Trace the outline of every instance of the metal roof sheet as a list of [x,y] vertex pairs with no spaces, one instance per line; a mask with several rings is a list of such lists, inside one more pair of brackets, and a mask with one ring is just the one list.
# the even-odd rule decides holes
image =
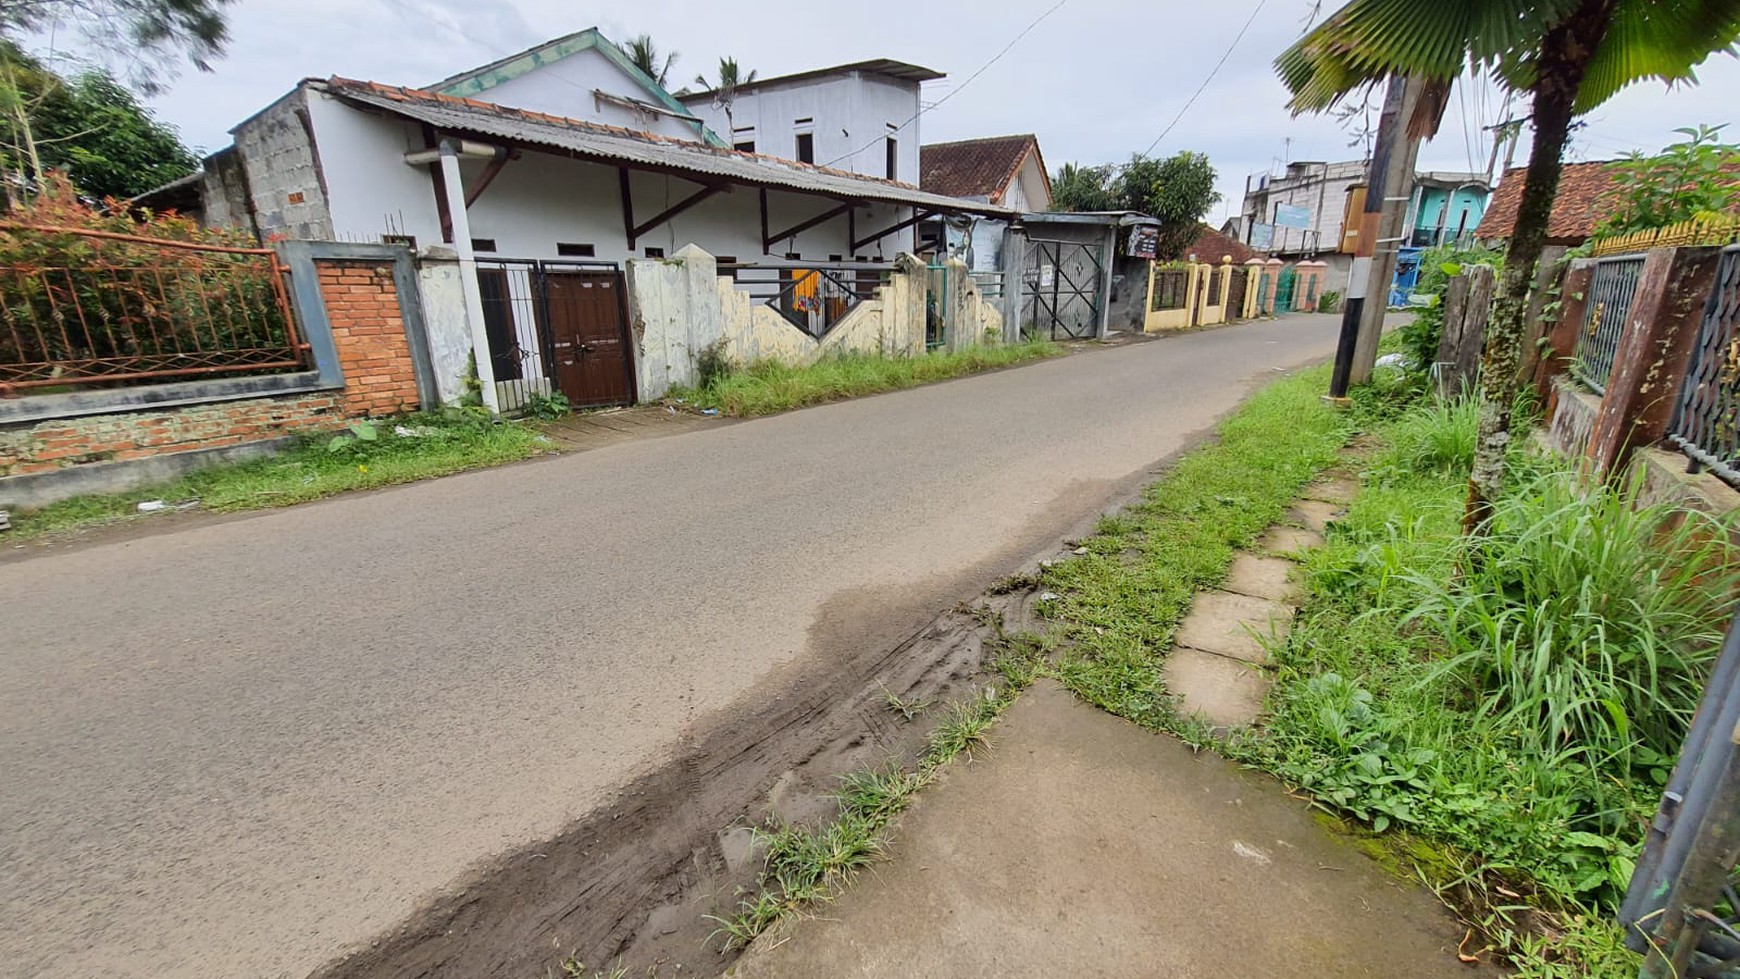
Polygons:
[[520,144],[552,149],[597,162],[677,172],[704,183],[718,180],[845,199],[882,202],[940,211],[1013,217],[1016,212],[1006,208],[929,193],[907,185],[842,171],[641,132],[428,92],[336,78],[315,85],[349,102],[382,110],[450,132],[474,134]]

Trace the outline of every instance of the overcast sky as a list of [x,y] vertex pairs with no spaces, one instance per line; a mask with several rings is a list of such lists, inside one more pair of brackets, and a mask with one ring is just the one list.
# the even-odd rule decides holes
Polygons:
[[[712,70],[725,54],[767,76],[880,56],[914,62],[949,74],[923,87],[926,104],[944,101],[917,121],[923,142],[1032,131],[1037,134],[1048,165],[1120,161],[1150,146],[1207,77],[1258,5],[1258,0],[1065,1],[969,85],[967,79],[1058,0],[956,0],[940,3],[844,3],[837,0],[752,0],[730,4],[675,0],[596,4],[575,0],[240,0],[230,8],[231,43],[212,73],[184,72],[151,104],[190,144],[211,151],[228,144],[227,129],[309,76],[337,75],[418,86],[572,31],[596,25],[615,40],[648,31],[662,49],[681,53],[671,77],[673,87]],[[1290,118],[1269,63],[1305,29],[1310,0],[1264,0],[1262,11],[1199,98],[1154,150],[1161,155],[1189,148],[1207,153],[1218,169],[1225,202],[1215,207],[1211,222],[1236,211],[1246,176],[1290,161],[1361,158],[1332,118]],[[1668,92],[1659,84],[1639,84],[1586,118],[1567,159],[1604,159],[1670,142],[1674,126],[1734,121],[1739,112],[1740,61],[1720,55],[1703,66],[1699,87]],[[1422,169],[1485,170],[1491,137],[1478,128],[1502,118],[1502,97],[1487,84],[1468,84],[1453,98],[1442,134],[1422,151]],[[1517,151],[1517,165],[1527,159],[1527,137]],[[1740,142],[1740,125],[1726,135]]]

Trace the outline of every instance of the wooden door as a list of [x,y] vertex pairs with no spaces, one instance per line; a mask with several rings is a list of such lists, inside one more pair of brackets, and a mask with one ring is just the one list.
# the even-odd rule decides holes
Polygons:
[[544,276],[545,297],[554,364],[553,375],[557,388],[565,394],[574,407],[594,407],[633,403],[632,368],[623,310],[623,285],[620,273],[613,270],[545,271]]

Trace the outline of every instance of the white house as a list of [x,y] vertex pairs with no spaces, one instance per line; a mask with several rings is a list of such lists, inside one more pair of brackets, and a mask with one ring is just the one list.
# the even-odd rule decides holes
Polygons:
[[982,200],[1023,212],[1049,211],[1052,201],[1051,185],[1036,136],[1032,134],[1015,135],[972,139],[924,145],[921,150],[920,186],[929,191],[953,197]]
[[946,77],[938,71],[897,61],[878,59],[756,80],[737,87],[729,102],[713,90],[679,95],[681,103],[712,130],[727,137],[733,148],[796,161],[836,167],[860,174],[919,185],[920,88],[923,82]]
[[[822,334],[857,299],[851,284],[875,282],[874,267],[914,248],[913,226],[933,214],[1013,215],[1006,209],[925,192],[907,183],[733,149],[592,29],[419,89],[338,78],[310,79],[231,130],[235,144],[210,157],[199,180],[183,181],[144,197],[141,203],[199,211],[208,224],[250,226],[260,237],[405,243],[429,265],[445,257],[458,264],[447,278],[464,297],[454,303],[472,337],[485,402],[510,405],[536,393],[559,389],[577,404],[626,403],[636,396],[623,270],[627,259],[666,257],[690,242],[719,258],[723,274],[750,277],[799,329]],[[804,271],[830,265],[837,269],[827,277]]]

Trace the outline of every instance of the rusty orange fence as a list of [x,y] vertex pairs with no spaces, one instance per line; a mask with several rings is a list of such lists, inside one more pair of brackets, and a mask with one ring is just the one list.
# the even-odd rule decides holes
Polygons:
[[222,246],[82,229],[0,223],[0,396],[101,385],[124,385],[217,375],[275,372],[306,368],[309,347],[298,338],[285,286],[286,272],[271,249]]

